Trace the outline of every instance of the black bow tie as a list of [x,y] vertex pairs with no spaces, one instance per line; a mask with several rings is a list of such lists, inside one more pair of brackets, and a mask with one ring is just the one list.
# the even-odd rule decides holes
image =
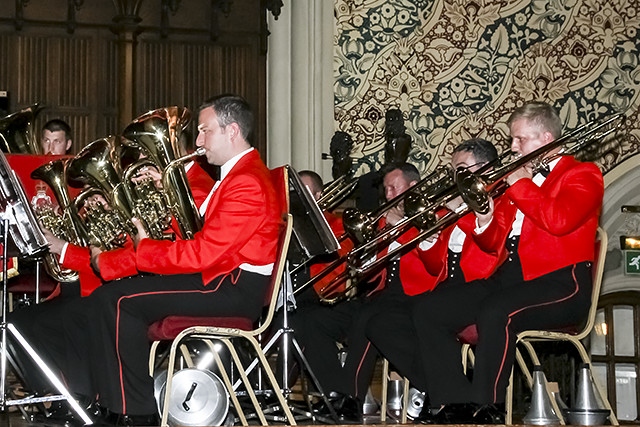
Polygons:
[[548,166],[543,166],[539,171],[539,173],[545,177],[545,178],[550,174],[550,170]]

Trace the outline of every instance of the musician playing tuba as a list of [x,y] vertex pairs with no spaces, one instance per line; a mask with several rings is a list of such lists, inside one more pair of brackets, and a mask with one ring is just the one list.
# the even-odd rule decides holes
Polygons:
[[[135,262],[135,254],[130,237],[122,247],[106,251],[96,246],[84,247],[72,244],[54,236],[49,232],[45,232],[52,252],[60,256],[60,262],[62,266],[78,271],[80,275],[80,290],[81,296],[87,296],[105,281],[110,281],[139,274]],[[185,166],[187,177],[195,202],[198,207],[203,203],[214,183],[210,175],[194,160],[190,160]],[[134,179],[139,182],[146,179],[151,180],[161,190],[162,176],[155,169],[149,168]],[[100,195],[96,195],[87,200],[87,205],[100,205],[104,208],[110,210],[109,202]],[[181,141],[182,152],[186,155],[186,138]],[[173,236],[177,234],[176,223],[172,223]]]
[[[594,245],[604,190],[602,174],[595,164],[578,162],[571,156],[561,156],[542,163],[547,168],[533,170],[529,163],[522,164],[505,177],[508,187],[502,197],[508,200],[502,213],[489,208],[486,228],[479,225],[472,232],[483,241],[501,240],[501,236],[508,236],[502,249],[508,252],[507,260],[487,279],[461,285],[438,288],[414,305],[413,318],[418,338],[421,366],[429,379],[427,391],[437,412],[423,411],[424,422],[436,424],[503,424],[505,394],[515,355],[516,334],[524,330],[564,330],[582,326],[590,308],[592,283],[591,266],[594,259]],[[543,157],[548,158],[558,151],[554,141],[560,140],[562,124],[556,109],[547,103],[531,102],[515,110],[507,121],[511,137],[511,151],[518,156],[526,156],[543,147],[550,147]],[[473,380],[469,381],[462,371],[456,333],[474,323],[478,332]]]
[[[205,219],[203,228],[194,234],[194,239],[170,241],[147,238],[142,228],[136,238],[135,258],[137,269],[160,274],[126,278],[98,288],[81,303],[65,307],[69,309],[46,318],[46,325],[33,324],[34,319],[20,319],[31,324],[32,336],[46,329],[50,336],[45,339],[30,339],[63,373],[73,393],[99,397],[99,404],[109,410],[109,422],[121,425],[159,425],[152,377],[148,375],[149,344],[146,335],[150,323],[170,315],[201,316],[231,316],[257,320],[261,313],[276,258],[277,245],[283,224],[283,196],[276,193],[270,173],[249,141],[253,130],[253,114],[245,99],[234,95],[221,95],[208,100],[200,107],[197,146],[204,147],[208,162],[221,167],[221,178],[218,185],[211,190],[201,207]],[[63,355],[55,351],[62,348]]]

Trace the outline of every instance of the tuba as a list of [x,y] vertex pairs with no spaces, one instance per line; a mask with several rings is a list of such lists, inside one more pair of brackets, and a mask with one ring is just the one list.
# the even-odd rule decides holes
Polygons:
[[[67,181],[65,175],[65,160],[60,159],[50,162],[35,169],[31,174],[31,178],[42,180],[50,187],[58,203],[61,214],[55,213],[53,207],[49,204],[34,206],[34,213],[41,223],[55,235],[60,238],[81,246],[86,246],[88,239],[87,233],[72,202],[68,192]],[[66,269],[62,269],[56,257],[52,254],[47,254],[44,259],[46,270],[53,278],[61,282],[70,282],[78,279],[77,272]]]
[[[134,213],[132,208],[134,201],[130,198],[125,186],[121,179],[122,175],[121,160],[126,149],[115,136],[110,136],[93,141],[87,145],[72,159],[68,163],[66,169],[67,179],[76,184],[89,186],[79,194],[74,202],[76,211],[80,212],[84,208],[84,222],[89,234],[91,244],[107,250],[123,245],[127,235],[134,232],[135,228],[131,222]],[[99,202],[86,206],[85,201],[96,194],[101,195],[110,206],[109,210]]]
[[150,111],[140,116],[125,128],[123,135],[127,144],[140,148],[159,169],[163,175],[163,189],[170,209],[177,221],[182,238],[189,239],[202,227],[202,222],[187,180],[183,162],[172,163],[180,158],[180,136],[190,121],[191,115],[188,109],[173,106]]
[[133,178],[137,176],[139,172],[147,168],[156,168],[155,163],[148,159],[142,159],[126,168],[123,175],[123,185],[133,205],[133,211],[136,218],[140,219],[149,236],[154,239],[162,239],[165,231],[170,222],[170,211],[166,201],[165,194],[158,190],[151,179],[146,179],[134,184]]
[[2,152],[28,154],[42,154],[36,131],[34,131],[33,126],[35,119],[39,113],[44,107],[36,104],[26,108],[0,119],[0,138]]

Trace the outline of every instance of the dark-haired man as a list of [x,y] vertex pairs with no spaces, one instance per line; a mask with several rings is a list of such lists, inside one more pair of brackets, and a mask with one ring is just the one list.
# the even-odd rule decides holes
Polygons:
[[[200,208],[205,223],[192,240],[165,241],[149,239],[139,222],[136,243],[136,266],[139,271],[159,274],[119,280],[98,288],[69,314],[61,334],[67,349],[66,360],[54,360],[61,371],[75,369],[75,375],[91,378],[100,405],[109,410],[110,421],[122,425],[158,425],[153,379],[148,374],[149,349],[147,331],[149,325],[169,315],[214,316],[240,316],[256,320],[261,313],[275,259],[282,210],[270,173],[249,141],[253,126],[253,114],[245,99],[232,95],[222,95],[210,99],[200,106],[197,145],[205,148],[208,163],[222,167],[220,177]],[[70,390],[74,392],[74,383],[69,383]]]
[[40,141],[43,153],[49,155],[66,155],[71,148],[72,144],[72,136],[71,127],[64,121],[60,119],[52,119],[45,124],[42,129],[41,141]]

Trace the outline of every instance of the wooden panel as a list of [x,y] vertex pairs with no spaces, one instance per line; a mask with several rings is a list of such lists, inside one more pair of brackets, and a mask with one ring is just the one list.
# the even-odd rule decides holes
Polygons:
[[255,76],[260,72],[260,66],[256,66],[254,47],[244,45],[228,46],[219,46],[210,44],[141,42],[138,46],[137,58],[139,58],[136,78],[138,91],[136,105],[140,113],[169,105],[188,106],[194,113],[193,123],[191,130],[195,134],[196,110],[203,101],[212,96],[224,93],[237,93],[245,97],[253,107],[260,104],[255,86],[260,79]]
[[[118,41],[119,35],[113,32],[113,19],[118,12],[113,5],[101,0],[85,0],[76,14],[75,31],[68,33],[66,0],[37,1],[27,2],[21,29],[16,29],[15,4],[0,11],[0,90],[9,90],[11,112],[38,102],[48,105],[36,122],[38,130],[47,119],[56,117],[67,120],[74,130],[74,152],[93,140],[123,131],[119,108],[128,112],[132,105],[131,121],[138,114],[168,105],[181,105],[196,110],[202,101],[213,95],[225,92],[234,92],[245,96],[256,110],[258,147],[264,155],[266,135],[263,128],[266,117],[264,109],[266,59],[260,48],[264,17],[256,0],[233,0],[229,15],[218,15],[220,34],[216,41],[210,40],[213,14],[210,0],[193,0],[182,2],[176,13],[169,16],[169,27],[165,38],[161,37],[159,0],[142,2],[135,54],[127,57]],[[125,74],[118,62],[130,58],[133,62],[132,74]],[[132,84],[134,89],[121,94],[118,89],[124,86],[123,82]]]

